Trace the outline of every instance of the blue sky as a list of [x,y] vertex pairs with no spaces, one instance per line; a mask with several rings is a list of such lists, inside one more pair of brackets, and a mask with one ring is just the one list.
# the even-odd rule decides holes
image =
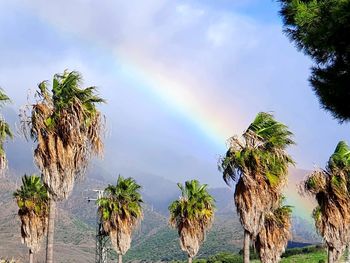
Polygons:
[[[277,3],[273,1],[250,0],[188,1],[155,0],[143,1],[94,1],[90,0],[34,1],[0,1],[0,85],[13,99],[16,110],[26,102],[29,89],[32,93],[39,81],[53,78],[53,74],[68,69],[81,71],[87,86],[95,85],[99,87],[101,95],[107,98],[108,104],[101,107],[109,122],[105,158],[102,164],[113,174],[133,175],[137,173],[150,173],[176,181],[197,178],[214,186],[224,185],[216,166],[218,157],[224,153],[224,147],[213,141],[211,133],[224,143],[229,136],[241,133],[258,111],[273,111],[278,119],[291,127],[298,145],[289,150],[301,168],[312,169],[315,165],[323,166],[339,140],[349,140],[349,124],[340,125],[326,112],[322,110],[307,81],[311,63],[307,57],[297,51],[283,34]],[[129,74],[131,68],[152,80],[159,78],[166,79],[157,83],[157,93],[143,84],[143,79]],[[181,95],[177,104],[158,94],[159,89]],[[202,129],[208,126],[215,126],[216,130],[207,132]],[[196,111],[195,116],[189,109]]]

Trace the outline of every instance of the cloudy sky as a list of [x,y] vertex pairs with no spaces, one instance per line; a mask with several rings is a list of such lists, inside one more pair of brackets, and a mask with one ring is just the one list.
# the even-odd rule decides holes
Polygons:
[[283,34],[277,1],[245,0],[181,0],[127,0],[68,0],[53,1],[39,0],[1,0],[0,5],[0,85],[14,101],[12,107],[17,110],[26,102],[28,94],[32,94],[40,80],[51,80],[53,75],[67,69],[82,72],[85,86],[98,86],[100,93],[109,103],[100,108],[106,115],[108,126],[106,149],[103,165],[113,174],[121,173],[126,176],[137,174],[154,174],[176,181],[197,178],[214,186],[223,185],[217,166],[218,157],[224,153],[226,139],[235,134],[241,134],[258,111],[272,111],[277,119],[287,124],[294,133],[298,145],[290,149],[300,168],[310,169],[316,165],[323,166],[339,140],[350,138],[349,125],[340,125],[326,112],[322,110],[307,81],[311,63],[307,57],[297,51]]

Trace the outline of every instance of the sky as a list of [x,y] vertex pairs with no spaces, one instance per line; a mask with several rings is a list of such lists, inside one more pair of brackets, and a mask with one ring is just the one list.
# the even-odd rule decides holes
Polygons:
[[224,185],[217,165],[219,157],[225,154],[226,142],[229,137],[243,132],[259,111],[273,112],[278,120],[288,125],[295,135],[296,146],[290,148],[290,154],[295,158],[298,168],[311,169],[316,166],[323,167],[339,140],[350,140],[349,124],[341,125],[322,109],[307,80],[310,73],[311,61],[296,49],[283,33],[281,19],[278,14],[279,6],[278,1],[244,0],[181,0],[120,1],[116,0],[63,0],[57,1],[35,0],[0,0],[0,85],[13,100],[12,107],[17,111],[32,97],[39,82],[52,79],[53,74],[62,72],[66,69],[79,71],[83,77],[85,86],[97,86],[101,96],[107,99],[107,104],[100,107],[106,117],[107,125],[105,157],[101,163],[112,174],[132,175],[139,174],[153,174],[178,182],[194,178],[216,187]]

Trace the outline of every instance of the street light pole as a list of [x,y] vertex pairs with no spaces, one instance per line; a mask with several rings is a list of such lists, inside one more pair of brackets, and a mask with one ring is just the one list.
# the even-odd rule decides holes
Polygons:
[[[107,263],[107,247],[108,235],[104,232],[102,222],[98,213],[97,212],[96,223],[96,235],[95,239],[96,243],[95,262],[96,263]],[[87,200],[88,202],[95,201],[95,202],[99,199],[103,197],[105,191],[101,190],[93,190],[93,192],[95,192],[97,196],[97,198],[89,198],[88,196]]]

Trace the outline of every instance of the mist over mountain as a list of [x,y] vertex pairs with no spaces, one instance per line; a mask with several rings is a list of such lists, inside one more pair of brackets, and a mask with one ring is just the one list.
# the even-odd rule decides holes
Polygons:
[[[126,177],[133,176],[142,187],[142,193],[144,201],[144,219],[140,227],[135,233],[132,247],[126,256],[126,260],[161,260],[168,261],[185,257],[179,246],[176,231],[168,227],[168,207],[171,202],[179,197],[180,193],[176,183],[177,179],[170,180],[138,169],[135,167],[120,175]],[[96,197],[95,189],[103,189],[109,184],[115,184],[120,172],[107,166],[105,161],[94,160],[87,171],[86,178],[77,182],[71,196],[59,205],[59,221],[63,220],[57,228],[57,254],[65,253],[64,259],[74,258],[78,262],[92,262],[94,250],[94,230],[96,222],[96,206],[94,201],[88,203],[87,199]],[[6,149],[9,161],[9,173],[6,179],[0,183],[2,205],[8,207],[0,217],[0,245],[3,249],[0,254],[6,251],[13,251],[8,255],[21,258],[25,250],[25,246],[18,246],[20,240],[19,235],[19,221],[16,215],[17,208],[11,194],[19,183],[19,178],[25,173],[38,172],[33,161],[33,144],[25,139],[19,132],[19,121],[17,112],[11,108],[6,108],[4,115],[16,132],[16,138],[6,143]],[[216,201],[216,214],[214,226],[207,239],[200,251],[198,256],[208,256],[222,251],[237,252],[241,249],[243,232],[233,203],[233,187],[209,188]],[[302,217],[297,207],[293,216],[293,239],[289,246],[301,246],[305,244],[317,243],[321,240],[316,234],[311,222]],[[300,201],[299,196],[295,194],[296,183],[302,179],[307,171],[292,169],[286,195],[290,192],[292,197],[291,203]],[[74,244],[74,250],[68,252],[70,244]],[[81,253],[86,256],[78,258]],[[108,137],[105,145],[109,144]],[[38,256],[43,257],[42,253]]]

